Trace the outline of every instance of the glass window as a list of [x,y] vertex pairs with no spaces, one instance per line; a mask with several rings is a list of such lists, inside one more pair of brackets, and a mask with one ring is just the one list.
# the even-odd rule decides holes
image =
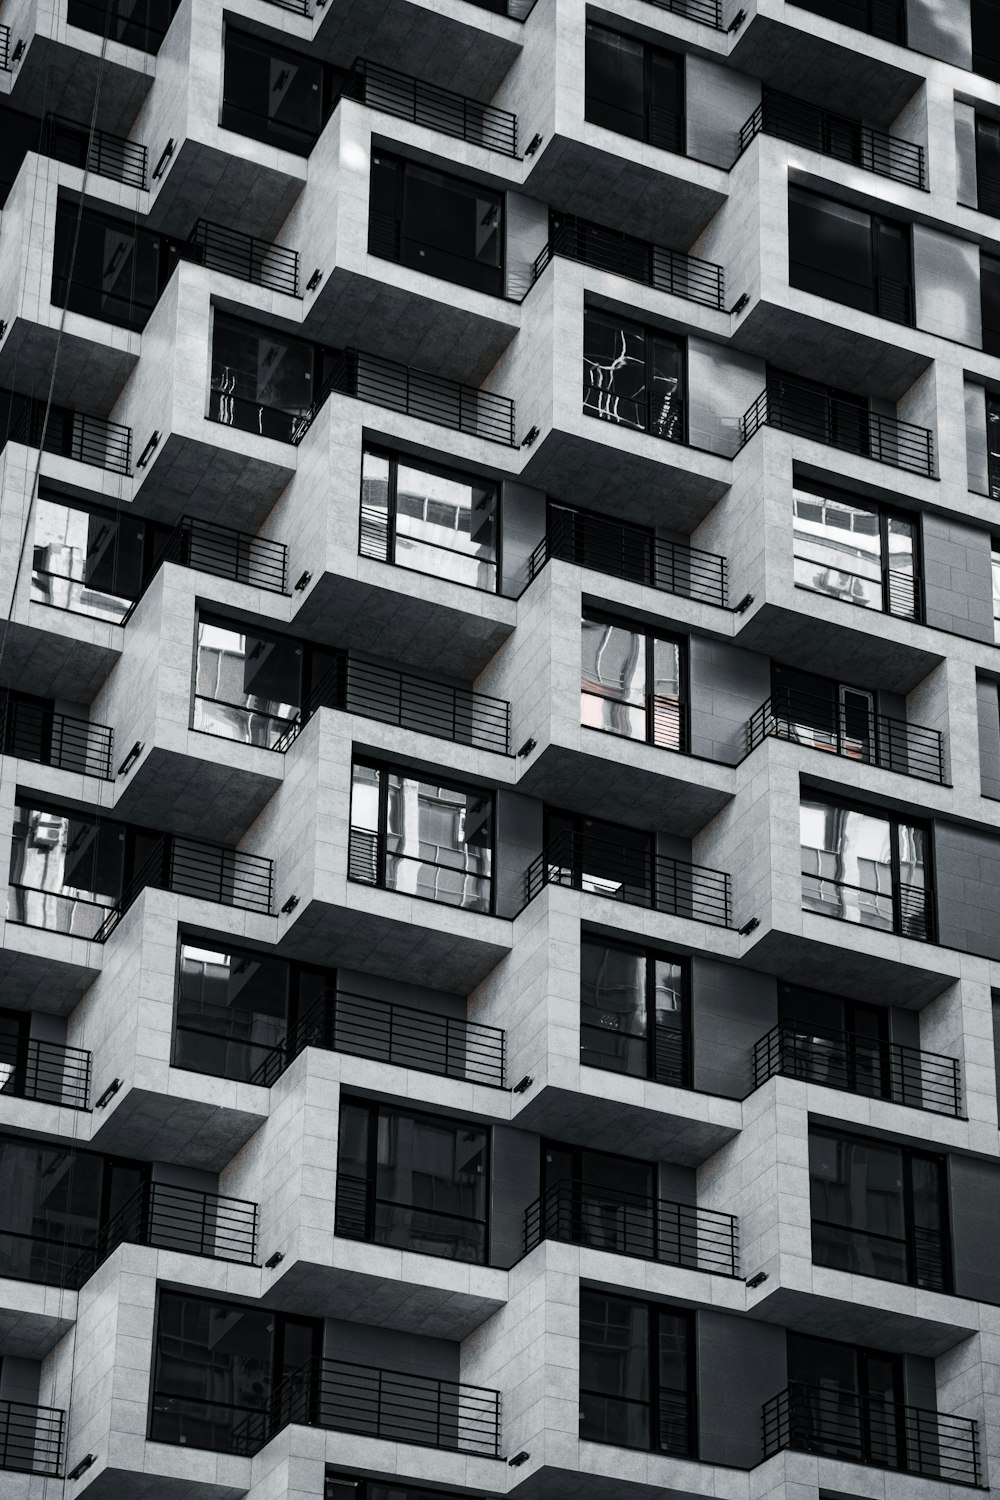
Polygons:
[[656,1174],[652,1164],[608,1153],[544,1142],[542,1156],[541,1234],[546,1237],[635,1256],[656,1259],[660,1242],[659,1231],[665,1231],[662,1243],[666,1244],[669,1234],[665,1215],[661,1225],[657,1209]]
[[118,623],[142,591],[145,523],[129,515],[76,508],[40,495],[37,504],[34,535],[31,594],[32,601]]
[[689,1315],[667,1308],[580,1288],[580,1438],[587,1440],[682,1455],[692,1453],[691,1335]]
[[684,66],[682,57],[588,21],[586,32],[586,120],[669,151],[685,151],[684,92]]
[[981,292],[982,338],[984,352],[995,355],[1000,354],[1000,259],[981,253]]
[[216,950],[185,939],[180,947],[174,1065],[189,1070],[249,1081],[284,1042],[287,1025],[289,974],[288,964],[263,954],[248,951]]
[[584,314],[584,412],[647,432],[667,441],[685,442],[684,381],[684,345],[681,340],[587,307]]
[[986,432],[989,488],[991,498],[1000,500],[1000,398],[987,393],[986,400],[987,428]]
[[912,278],[909,227],[873,217],[870,213],[793,186],[789,192],[789,233],[790,285],[902,323],[912,323]]
[[445,469],[366,450],[363,461],[360,552],[366,556],[379,558],[413,570],[492,592],[497,588],[498,533],[498,490],[495,484]]
[[52,294],[53,304],[135,330],[143,329],[176,263],[179,254],[175,241],[86,208],[78,215],[76,206],[63,201],[57,206]]
[[996,0],[971,0],[971,13],[973,70],[992,80],[1000,81],[1000,3]]
[[490,911],[491,903],[493,803],[489,793],[427,780],[383,767],[356,764],[353,771],[350,865],[350,878],[475,911]]
[[928,833],[924,826],[808,795],[801,801],[801,837],[804,910],[929,941],[932,925],[929,902]]
[[295,441],[301,422],[319,397],[324,375],[324,351],[304,340],[228,316],[218,311],[214,314],[209,419],[283,441]]
[[902,1415],[899,1409],[903,1394],[902,1357],[791,1332],[787,1336],[789,1383],[789,1446],[811,1452],[889,1467],[899,1467]]
[[686,750],[686,727],[682,697],[682,644],[678,641],[650,634],[624,623],[588,612],[582,622],[581,721],[583,725],[677,750]]
[[[265,1308],[245,1306],[161,1291],[156,1330],[150,1436],[154,1440],[226,1452],[232,1451],[234,1430],[249,1421],[253,1431],[254,1413],[266,1413],[273,1389],[319,1352],[320,1324],[312,1319],[292,1318]],[[259,1431],[266,1431],[262,1417]]]
[[126,855],[125,829],[121,824],[46,808],[24,806],[17,808],[12,839],[7,918],[11,921],[92,938],[108,913],[121,897]]
[[380,152],[372,156],[369,232],[369,252],[450,281],[502,297],[504,291],[504,198],[500,193],[439,171]]
[[981,211],[996,216],[1000,215],[1000,122],[977,115],[976,120],[976,145],[977,201]]
[[114,42],[155,54],[162,43],[180,0],[68,0],[67,20],[70,26],[76,26]]
[[349,1100],[341,1105],[338,1165],[337,1234],[461,1261],[485,1263],[487,1255],[487,1227],[489,1134],[483,1127]]
[[905,0],[796,0],[797,4],[811,12],[884,39],[901,44],[906,43],[906,21]]
[[994,542],[991,549],[992,569],[992,583],[994,626],[995,640],[1000,641],[1000,547]]
[[226,30],[222,126],[299,155],[308,155],[330,115],[346,73],[306,54],[230,27]]
[[300,709],[303,660],[303,645],[293,640],[255,630],[243,631],[211,616],[199,618],[197,636],[197,665],[193,728],[247,744],[273,748],[295,719]]
[[687,966],[677,959],[585,936],[581,943],[581,1060],[584,1064],[679,1086],[690,1085],[689,1012]]

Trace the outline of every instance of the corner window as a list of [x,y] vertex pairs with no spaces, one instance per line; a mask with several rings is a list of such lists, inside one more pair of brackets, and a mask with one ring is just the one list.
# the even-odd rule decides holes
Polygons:
[[580,1298],[580,1439],[681,1456],[694,1455],[695,1407],[693,1371],[694,1338],[691,1314],[667,1306],[645,1303],[582,1288]]
[[808,11],[888,41],[906,45],[906,19],[905,0],[793,0]]
[[789,276],[791,286],[903,324],[913,324],[913,287],[910,227],[793,186],[789,192]]
[[366,449],[363,456],[360,538],[361,555],[487,591],[496,591],[498,575],[499,505],[497,484],[437,466]]
[[849,603],[910,619],[920,619],[921,594],[916,521],[901,513],[890,511],[830,486],[799,480],[793,489],[794,574],[796,585]]
[[801,800],[802,910],[926,941],[933,940],[933,915],[929,851],[930,831],[925,824],[873,812],[809,793]]
[[583,408],[586,413],[646,432],[667,441],[684,442],[686,438],[685,409],[685,346],[682,340],[587,307],[584,314]]
[[124,513],[72,506],[41,494],[36,507],[32,566],[31,601],[120,624],[149,579],[171,529]]
[[1000,397],[986,393],[986,434],[989,492],[991,498],[1000,500]]
[[586,1065],[680,1087],[691,1086],[689,968],[681,959],[585,935],[581,944],[581,1062]]
[[586,30],[585,115],[587,121],[666,150],[681,153],[685,150],[684,93],[684,62],[681,56],[588,21]]
[[299,155],[308,155],[332,112],[346,73],[307,54],[278,45],[270,40],[229,27],[225,34],[222,127]]
[[[937,1430],[929,1441],[918,1426],[912,1433],[903,1402],[904,1389],[902,1356],[791,1332],[787,1333],[789,1446],[801,1451],[888,1468],[912,1468],[918,1473],[940,1475]],[[924,1456],[924,1449],[934,1450],[934,1457]]]
[[643,631],[624,622],[588,611],[582,619],[581,725],[680,751],[687,749],[687,728],[684,697],[685,643],[675,638]]
[[504,292],[504,195],[446,173],[378,151],[372,158],[369,233],[369,253],[440,278],[500,297]]
[[215,311],[213,323],[209,420],[287,442],[296,442],[303,420],[320,398],[325,380],[332,367],[333,353],[304,340]]
[[297,717],[302,700],[303,646],[294,640],[254,629],[237,627],[226,620],[204,615],[197,623],[197,668],[192,728],[246,744],[273,748]]
[[290,965],[264,953],[213,948],[185,938],[180,947],[173,1065],[187,1070],[253,1082],[285,1042],[290,995]]
[[179,4],[179,0],[68,0],[67,23],[114,42],[153,54],[157,53]]

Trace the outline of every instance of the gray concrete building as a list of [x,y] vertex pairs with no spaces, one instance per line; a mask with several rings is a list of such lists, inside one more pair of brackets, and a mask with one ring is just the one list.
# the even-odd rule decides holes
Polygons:
[[0,959],[0,1500],[955,1500],[1000,1478],[1000,0],[30,0],[2,0],[0,20],[0,816],[11,864]]

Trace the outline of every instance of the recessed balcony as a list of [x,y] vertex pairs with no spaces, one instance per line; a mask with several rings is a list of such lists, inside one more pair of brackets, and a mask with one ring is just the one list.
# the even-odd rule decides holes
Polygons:
[[0,1098],[7,1096],[56,1105],[83,1111],[89,1110],[92,1061],[91,1053],[87,1050],[22,1034],[12,1034],[5,1029],[0,1035]]
[[2,1400],[0,1404],[0,1469],[57,1479],[62,1476],[62,1470],[66,1413],[62,1410],[18,1401]]
[[769,384],[743,416],[741,424],[742,444],[749,443],[762,426],[772,426],[796,436],[869,459],[926,478],[935,478],[934,436],[929,429],[869,410],[865,401],[850,401],[799,385],[790,380],[781,380]]
[[764,133],[859,167],[903,184],[927,190],[927,179],[924,148],[918,144],[865,125],[860,120],[840,115],[789,94],[765,87],[760,104],[740,130],[739,148],[742,153],[759,133]]
[[746,754],[751,754],[768,736],[939,785],[945,785],[944,743],[940,731],[877,713],[870,707],[868,695],[855,695],[862,707],[853,706],[849,694],[837,702],[791,688],[774,693],[754,713],[746,725]]

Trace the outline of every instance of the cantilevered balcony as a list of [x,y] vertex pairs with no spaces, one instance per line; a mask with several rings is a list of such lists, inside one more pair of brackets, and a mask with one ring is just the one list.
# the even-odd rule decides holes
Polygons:
[[905,184],[926,190],[927,184],[924,149],[920,145],[866,126],[860,121],[836,113],[765,86],[761,103],[740,129],[739,152],[744,151],[758,134],[764,133],[819,152]]
[[944,784],[944,751],[941,731],[882,715],[866,708],[860,711],[845,703],[787,688],[773,694],[753,713],[746,726],[746,754],[750,754],[769,736],[937,784]]
[[553,216],[549,241],[533,263],[531,286],[554,257],[561,256],[708,307],[724,309],[724,268],[713,263],[577,217]]
[[8,690],[0,690],[0,746],[4,754],[26,760],[108,780],[112,779],[113,732],[110,727],[56,712],[51,703],[43,699]]
[[741,418],[741,436],[744,446],[765,425],[903,470],[926,477],[934,477],[935,467],[933,433],[928,429],[868,410],[865,403],[857,404],[784,380],[768,385]]
[[534,580],[550,560],[564,561],[612,576],[724,608],[728,607],[728,562],[724,557],[694,547],[658,538],[651,529],[635,526],[599,514],[559,504],[550,504],[545,536],[532,553],[528,566],[529,580]]
[[517,117],[511,112],[421,80],[395,69],[358,57],[344,82],[340,97],[350,98],[380,111],[462,140],[488,148],[514,158],[518,158]]
[[739,1276],[738,1221],[729,1214],[607,1187],[596,1187],[561,1179],[524,1210],[524,1251],[526,1255],[546,1238],[608,1252],[731,1277]]
[[55,1478],[61,1475],[66,1414],[62,1410],[16,1401],[2,1400],[0,1404],[0,1469]]
[[88,1110],[92,1060],[90,1051],[33,1037],[5,1034],[0,1034],[0,1098],[6,1096],[53,1104],[80,1110]]
[[765,1459],[785,1449],[912,1474],[955,1484],[979,1486],[982,1482],[976,1421],[896,1402],[884,1397],[865,1397],[846,1390],[795,1383],[764,1404],[762,1415]]
[[731,926],[731,878],[723,872],[669,857],[647,853],[639,849],[586,834],[564,831],[551,841],[525,872],[524,905],[528,904],[548,885],[559,885],[660,912],[725,927]]
[[124,625],[131,617],[138,603],[163,563],[171,563],[273,593],[287,594],[287,548],[281,543],[214,522],[205,521],[191,516],[183,516],[155,557],[141,594],[130,603],[121,620]]
[[47,402],[39,397],[27,397],[8,391],[0,391],[0,403],[9,411],[9,420],[0,447],[9,442],[19,443],[125,476],[131,473],[131,429],[121,424],[54,404],[47,409]]
[[252,1412],[232,1430],[233,1451],[252,1456],[288,1424],[301,1424],[404,1443],[448,1449],[489,1458],[500,1457],[500,1396],[493,1390],[390,1369],[372,1367],[335,1359],[315,1358],[286,1378],[274,1391],[267,1411]]
[[840,1031],[810,1022],[784,1020],[756,1042],[753,1051],[753,1089],[777,1075],[958,1118],[962,1111],[962,1092],[959,1062],[954,1058],[882,1039]]
[[[17,110],[5,110],[4,118],[8,133],[6,148],[8,181],[16,176],[24,156],[30,149],[50,158],[141,190],[147,188],[147,148],[139,142],[51,113],[39,117]],[[0,189],[1,199],[6,189]]]

